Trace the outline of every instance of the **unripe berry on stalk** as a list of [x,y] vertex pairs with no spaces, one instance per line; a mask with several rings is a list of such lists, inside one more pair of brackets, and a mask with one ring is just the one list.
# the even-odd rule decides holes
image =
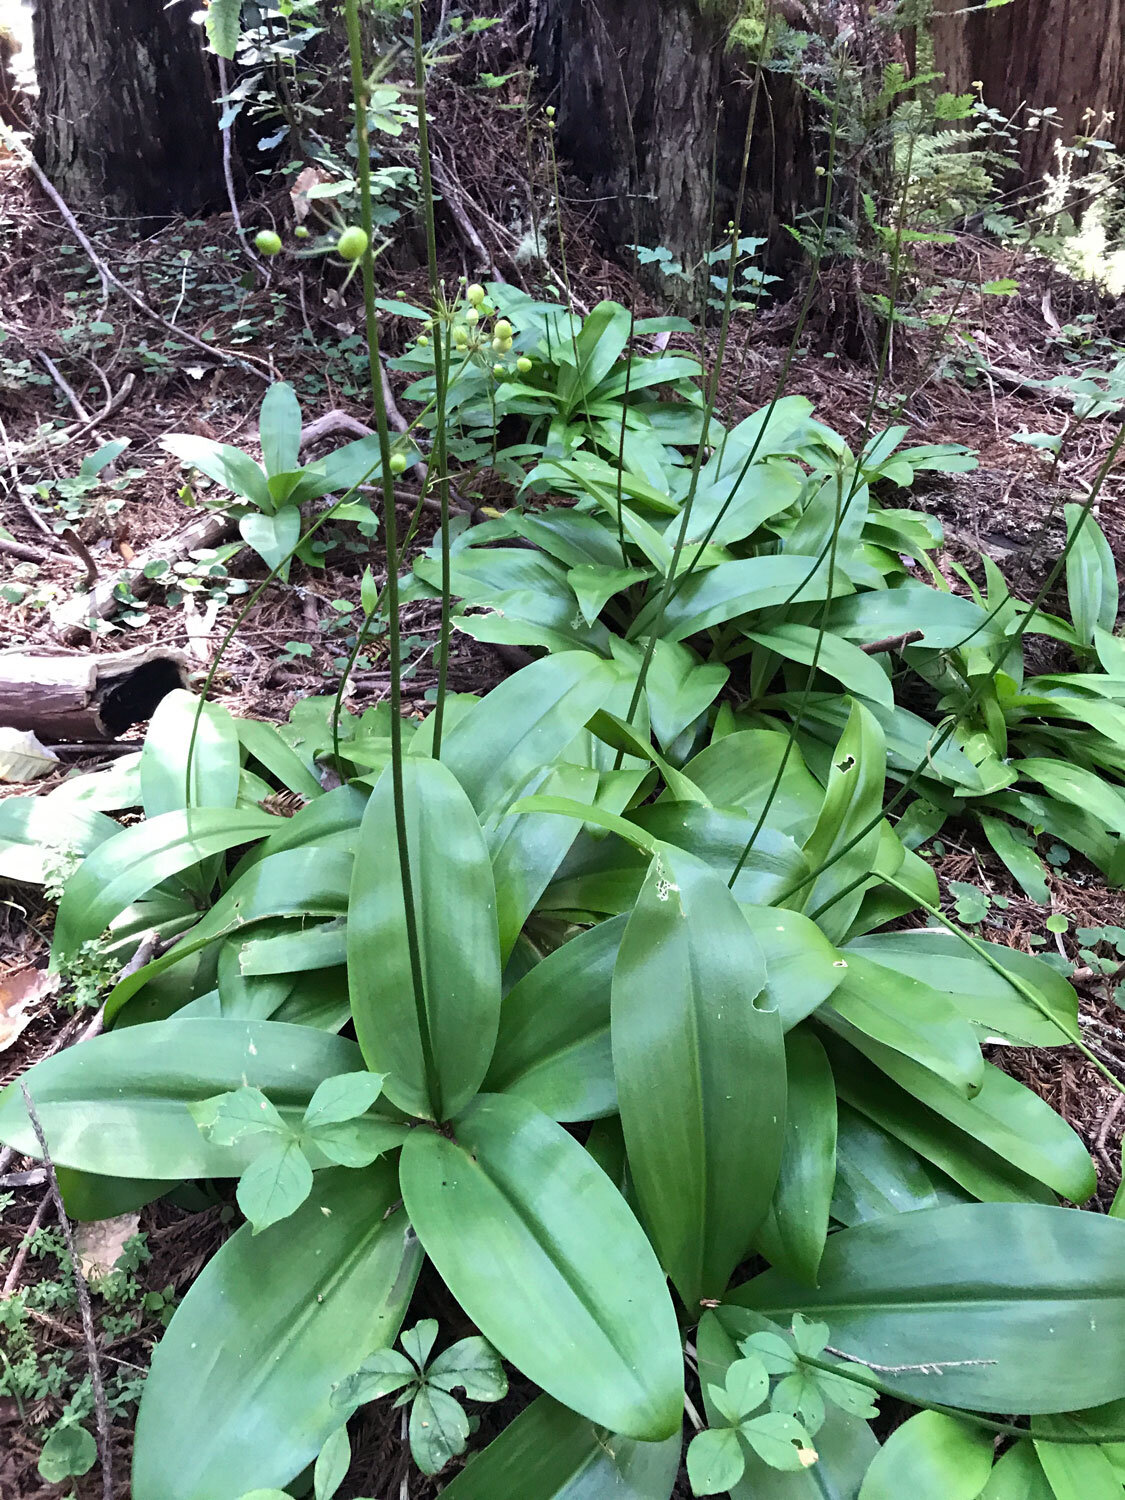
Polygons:
[[423,334],[418,337],[416,342],[419,346],[426,347],[430,344],[429,337]]
[[479,308],[480,304],[485,300],[485,289],[479,283],[473,283],[467,287],[466,297],[470,304],[475,308]]
[[359,226],[350,226],[340,236],[336,245],[336,251],[345,261],[358,261],[368,249],[368,238],[364,230]]
[[254,242],[256,248],[261,255],[268,257],[274,257],[282,251],[282,242],[277,233],[271,230],[262,230],[257,233]]
[[469,309],[465,315],[465,322],[471,326],[478,324],[480,315],[475,307]]
[[533,368],[533,361],[524,355],[517,359],[516,366],[517,370],[523,374],[529,373]]
[[510,339],[513,332],[512,324],[506,319],[498,319],[494,326],[494,335],[502,340]]
[[496,362],[493,367],[493,374],[499,377],[502,376],[506,373],[506,368],[502,363]]
[[297,225],[294,230],[295,237],[299,239],[305,239],[309,237],[309,231],[306,225]]
[[390,456],[389,465],[390,470],[393,475],[400,475],[405,471],[408,465],[406,457],[401,453],[396,452]]

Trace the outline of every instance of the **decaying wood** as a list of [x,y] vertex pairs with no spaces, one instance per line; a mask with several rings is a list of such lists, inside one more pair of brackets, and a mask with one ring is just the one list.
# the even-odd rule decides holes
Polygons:
[[188,685],[188,662],[184,652],[158,647],[147,647],[116,654],[38,654],[28,651],[0,652],[0,725],[35,732],[42,740],[113,738],[134,723],[145,721],[168,691]]
[[64,639],[70,641],[89,633],[91,621],[107,618],[113,614],[119,603],[116,591],[119,585],[126,585],[138,598],[150,586],[144,570],[152,563],[158,561],[174,562],[197,550],[214,547],[229,539],[235,531],[234,519],[222,511],[209,511],[192,522],[184,529],[140,552],[128,566],[100,580],[92,591],[75,596],[61,605],[55,612],[54,623]]

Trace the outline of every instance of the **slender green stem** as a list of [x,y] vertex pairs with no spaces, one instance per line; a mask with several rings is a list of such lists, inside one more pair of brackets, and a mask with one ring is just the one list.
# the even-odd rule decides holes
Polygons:
[[1125,1083],[1100,1061],[1084,1041],[1077,1027],[1072,1033],[1059,1019],[1031,986],[999,962],[985,946],[956,924],[937,907],[928,902],[894,876],[882,874],[882,880],[908,897],[955,935],[992,969],[1011,984],[1023,998],[1054,1024],[1069,1043],[1077,1048],[1082,1054],[1118,1092],[1125,1094]]
[[[1034,1439],[1038,1436],[1032,1429],[994,1420],[964,1409],[929,1401],[904,1392],[865,1367],[861,1370],[849,1365],[800,1353],[799,1362],[848,1380],[889,1398],[902,1401],[912,1406],[946,1415],[997,1434]],[[1094,1434],[1043,1435],[1041,1441],[1076,1446],[1094,1446],[1125,1441],[1125,1432]]]
[[[446,443],[447,375],[451,353],[448,340],[438,333],[433,342],[436,401],[436,423],[430,462],[437,472],[440,507],[441,571],[441,619],[437,662],[438,672],[437,695],[433,718],[432,756],[440,760],[448,670],[451,607],[449,511],[450,491]],[[442,299],[438,267],[434,199],[429,144],[426,87],[427,83],[420,0],[413,0],[413,46],[421,179],[431,305],[436,313]]]
[[841,470],[837,477],[837,488],[834,521],[830,541],[827,592],[825,606],[820,612],[818,630],[802,696],[790,728],[777,771],[758,818],[728,881],[728,887],[733,888],[755,845],[779,790],[783,776],[811,695],[825,636],[828,607],[831,601],[835,576],[837,545],[841,522],[841,495],[843,484],[843,474]]
[[389,632],[390,720],[392,795],[407,941],[418,1026],[429,1100],[435,1119],[442,1119],[440,1085],[433,1053],[422,972],[404,801],[401,708],[401,654],[398,577],[399,551],[388,416],[383,391],[379,349],[379,320],[376,306],[371,242],[373,227],[367,96],[358,0],[345,0],[357,149],[357,178],[360,190],[361,222],[370,243],[361,260],[371,390],[383,472],[385,544],[387,560],[386,594]]

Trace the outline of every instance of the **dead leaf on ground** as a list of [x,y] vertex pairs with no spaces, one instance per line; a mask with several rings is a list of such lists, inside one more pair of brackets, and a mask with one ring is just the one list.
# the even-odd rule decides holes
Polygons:
[[0,976],[0,1053],[12,1045],[35,1017],[43,1012],[46,1000],[57,988],[58,978],[45,971],[28,966]]
[[97,1279],[110,1274],[123,1252],[126,1242],[136,1234],[139,1226],[139,1214],[132,1212],[97,1221],[81,1222],[75,1226],[75,1248],[80,1268],[87,1279]]
[[50,773],[59,764],[59,757],[52,751],[44,747],[32,731],[22,731],[6,726],[0,728],[0,782],[15,783],[29,782]]

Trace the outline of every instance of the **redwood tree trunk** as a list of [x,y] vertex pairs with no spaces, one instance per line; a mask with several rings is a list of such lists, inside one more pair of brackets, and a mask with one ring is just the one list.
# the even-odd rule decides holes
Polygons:
[[[753,64],[726,49],[728,27],[738,7],[734,0],[539,0],[533,54],[541,84],[558,107],[558,147],[590,189],[602,226],[619,246],[632,243],[668,249],[686,267],[697,266],[714,242],[722,238],[734,208],[743,152]],[[797,250],[784,228],[817,198],[807,110],[791,78],[766,72],[760,87],[741,230],[769,240],[768,257],[781,267]],[[668,282],[664,293],[683,302],[683,282]]]
[[686,264],[697,263],[706,251],[711,214],[711,168],[719,106],[722,53],[726,28],[721,6],[691,0],[543,0],[533,49],[539,73],[557,104],[560,149],[601,202],[599,217],[616,242],[665,247]]
[[96,204],[115,214],[150,217],[199,212],[224,201],[216,113],[197,27],[190,20],[192,5],[182,2],[166,8],[162,0],[39,0],[35,16],[35,51],[41,98],[37,151],[44,168],[65,198],[77,204]]
[[[1068,145],[1077,134],[1096,134],[1125,145],[1125,5],[1122,0],[1016,0],[997,9],[966,8],[961,0],[937,0],[933,21],[935,66],[947,74],[947,87],[956,92],[970,92],[975,79],[982,83],[984,101],[1009,116],[1025,103],[1038,108],[1055,107],[1058,129],[1047,127],[1021,135],[1020,166],[1024,181],[1031,184],[1053,167],[1056,140]],[[1108,112],[1115,117],[1108,123],[1101,118]]]

